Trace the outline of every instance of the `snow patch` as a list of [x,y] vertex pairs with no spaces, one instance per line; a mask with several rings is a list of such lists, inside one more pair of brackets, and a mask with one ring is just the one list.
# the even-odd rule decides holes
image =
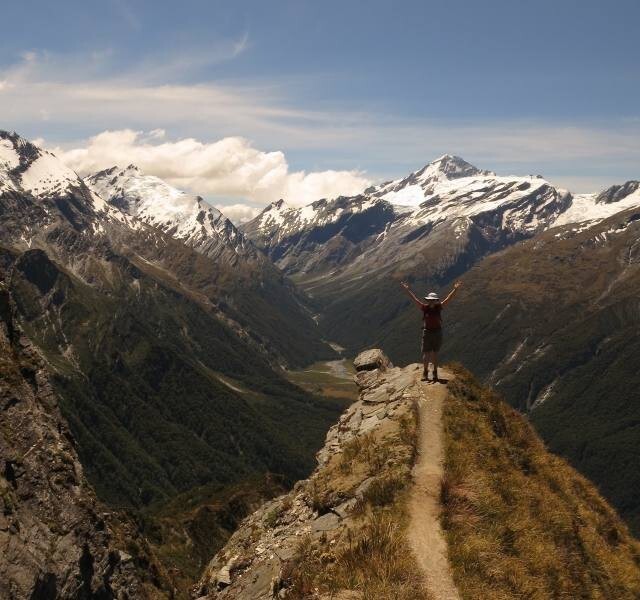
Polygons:
[[37,196],[46,196],[63,193],[72,185],[80,186],[81,181],[75,172],[65,166],[59,159],[49,152],[43,152],[40,156],[33,161],[22,175],[21,180],[22,187],[26,190]]
[[639,189],[617,202],[605,203],[596,203],[597,194],[582,194],[574,196],[571,206],[554,221],[553,226],[560,226],[573,223],[580,223],[588,221],[600,221],[626,209],[640,207],[640,189]]

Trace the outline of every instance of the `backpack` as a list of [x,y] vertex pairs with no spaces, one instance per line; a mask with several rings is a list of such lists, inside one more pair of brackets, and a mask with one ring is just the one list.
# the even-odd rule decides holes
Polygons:
[[424,329],[430,330],[434,330],[441,329],[442,325],[441,315],[442,307],[442,303],[438,303],[432,306],[426,305],[422,306],[423,314],[423,323]]

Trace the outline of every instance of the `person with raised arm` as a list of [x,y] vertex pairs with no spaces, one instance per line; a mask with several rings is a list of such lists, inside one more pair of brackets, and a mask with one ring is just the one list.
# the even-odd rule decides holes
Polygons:
[[423,316],[422,355],[422,360],[424,367],[422,381],[428,381],[428,367],[430,362],[433,366],[433,381],[438,382],[438,353],[441,347],[443,338],[442,327],[442,310],[453,297],[461,285],[461,281],[457,281],[448,295],[441,301],[437,293],[431,292],[421,300],[415,295],[406,282],[400,282],[402,287],[422,312]]

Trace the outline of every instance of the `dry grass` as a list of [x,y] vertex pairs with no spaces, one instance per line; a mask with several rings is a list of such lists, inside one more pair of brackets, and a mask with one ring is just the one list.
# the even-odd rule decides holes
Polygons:
[[457,586],[464,598],[515,599],[640,599],[640,546],[614,511],[602,498],[593,485],[562,460],[548,452],[525,418],[505,404],[492,391],[478,385],[466,371],[456,367],[456,380],[452,382],[445,406],[445,477],[442,485],[443,523],[449,543],[449,554]]
[[367,477],[375,478],[352,512],[348,525],[332,541],[325,538],[315,539],[310,536],[301,541],[287,577],[290,583],[287,597],[293,599],[315,598],[322,594],[331,598],[346,590],[354,591],[361,600],[429,600],[421,575],[406,540],[405,531],[407,525],[406,492],[410,479],[410,470],[415,457],[416,433],[416,414],[409,413],[394,423],[392,431],[386,430],[384,436],[373,433],[352,440],[312,488],[314,497],[326,498]]

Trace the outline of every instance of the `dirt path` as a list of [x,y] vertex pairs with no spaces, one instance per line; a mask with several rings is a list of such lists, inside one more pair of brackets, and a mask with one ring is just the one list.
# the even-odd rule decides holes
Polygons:
[[[414,483],[409,505],[411,522],[409,528],[409,536],[411,545],[419,565],[425,574],[429,589],[436,600],[461,600],[454,583],[447,557],[447,543],[439,522],[440,506],[440,485],[443,472],[442,411],[443,401],[446,395],[446,385],[420,382],[416,384],[421,391],[418,402],[419,412],[419,447],[418,458],[414,471]],[[441,377],[448,379],[452,376],[441,370]]]

